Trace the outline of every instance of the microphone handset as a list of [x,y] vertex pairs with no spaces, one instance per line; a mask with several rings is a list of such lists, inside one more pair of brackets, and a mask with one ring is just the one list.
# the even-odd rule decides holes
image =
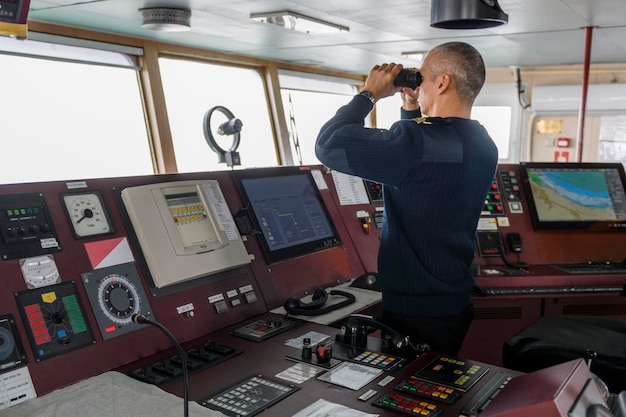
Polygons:
[[514,263],[507,257],[504,245],[501,239],[499,243],[498,251],[504,263],[508,266],[515,269],[520,269],[527,268],[529,267],[528,263],[523,262],[519,261]]

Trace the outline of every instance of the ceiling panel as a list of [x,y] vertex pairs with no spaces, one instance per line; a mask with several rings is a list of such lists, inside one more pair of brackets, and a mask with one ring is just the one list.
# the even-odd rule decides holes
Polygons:
[[[416,64],[401,57],[401,52],[429,49],[444,41],[459,40],[471,43],[481,51],[488,67],[528,66],[568,64],[581,64],[584,57],[585,27],[593,25],[592,63],[626,63],[626,0],[499,0],[500,6],[509,16],[509,23],[492,29],[470,30],[447,30],[430,28],[430,0],[263,0],[31,0],[30,19],[119,33],[201,48],[262,58],[314,64],[326,68],[364,74],[376,63],[390,61],[411,65]],[[291,10],[348,27],[350,32],[324,35],[309,35],[249,20],[250,13],[278,11]],[[169,33],[149,31],[141,28],[142,17],[138,9],[145,7],[168,6],[192,9],[192,31]]]

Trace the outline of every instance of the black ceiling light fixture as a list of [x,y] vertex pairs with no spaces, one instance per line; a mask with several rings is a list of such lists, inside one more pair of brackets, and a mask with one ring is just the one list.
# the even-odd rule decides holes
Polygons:
[[493,27],[508,23],[508,16],[500,7],[497,0],[432,0],[431,5],[431,26],[436,28],[451,29],[481,29]]

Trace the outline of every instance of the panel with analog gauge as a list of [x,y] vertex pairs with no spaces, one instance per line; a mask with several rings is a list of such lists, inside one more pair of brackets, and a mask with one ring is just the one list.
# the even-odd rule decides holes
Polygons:
[[103,201],[100,191],[86,191],[88,192],[70,193],[61,194],[61,199],[75,238],[79,239],[94,236],[113,233],[114,229]]

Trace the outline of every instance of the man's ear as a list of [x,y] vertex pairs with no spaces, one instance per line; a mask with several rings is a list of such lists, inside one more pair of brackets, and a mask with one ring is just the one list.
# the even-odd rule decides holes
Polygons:
[[452,80],[449,74],[443,74],[440,78],[439,83],[437,89],[440,95],[441,94],[443,93],[450,87]]

